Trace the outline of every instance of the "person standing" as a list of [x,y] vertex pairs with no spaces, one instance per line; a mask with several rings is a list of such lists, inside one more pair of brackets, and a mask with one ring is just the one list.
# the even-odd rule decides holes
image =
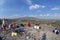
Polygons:
[[2,27],[5,32],[6,30],[6,21],[5,23],[4,18],[2,22]]
[[29,21],[28,23],[28,27],[31,27],[31,25]]
[[3,25],[3,30],[6,31],[6,25]]

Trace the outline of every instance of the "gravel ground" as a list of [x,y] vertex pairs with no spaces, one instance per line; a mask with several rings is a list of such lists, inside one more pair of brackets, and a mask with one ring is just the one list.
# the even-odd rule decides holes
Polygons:
[[[25,32],[22,37],[19,33],[17,36],[18,37],[11,37],[11,33],[12,31],[11,30],[7,30],[7,32],[1,31],[0,32],[0,36],[3,37],[3,40],[60,40],[60,35],[57,35],[52,32],[53,28],[53,27],[48,26],[47,28],[47,25],[43,25],[45,26],[41,25],[42,29],[37,30],[33,28],[34,27],[28,28],[29,27],[24,28]],[[45,33],[45,37],[44,35]]]

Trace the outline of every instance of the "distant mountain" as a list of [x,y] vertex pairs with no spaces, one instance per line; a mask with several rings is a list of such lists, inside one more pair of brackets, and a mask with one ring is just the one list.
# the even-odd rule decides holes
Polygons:
[[[21,20],[33,20],[40,21],[38,20],[47,21],[54,21],[55,20],[56,21],[58,19],[45,19],[34,17],[19,17],[21,18],[16,18],[10,19],[8,19],[13,21],[14,19],[14,21]],[[59,19],[59,21],[60,21],[60,20]]]
[[17,18],[17,20],[41,20],[39,18],[33,17],[20,17],[22,18]]

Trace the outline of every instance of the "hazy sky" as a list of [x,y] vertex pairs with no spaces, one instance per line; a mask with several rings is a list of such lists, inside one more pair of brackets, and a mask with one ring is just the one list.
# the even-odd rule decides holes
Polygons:
[[42,18],[47,19],[60,19],[60,0],[0,0],[0,18],[15,18],[28,16],[31,17],[36,17],[41,18],[44,19]]

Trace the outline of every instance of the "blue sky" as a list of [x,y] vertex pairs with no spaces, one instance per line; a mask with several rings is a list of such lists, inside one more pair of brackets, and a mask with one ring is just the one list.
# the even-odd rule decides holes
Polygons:
[[60,19],[60,0],[0,0],[0,18],[13,18],[26,17],[35,17],[43,19]]

